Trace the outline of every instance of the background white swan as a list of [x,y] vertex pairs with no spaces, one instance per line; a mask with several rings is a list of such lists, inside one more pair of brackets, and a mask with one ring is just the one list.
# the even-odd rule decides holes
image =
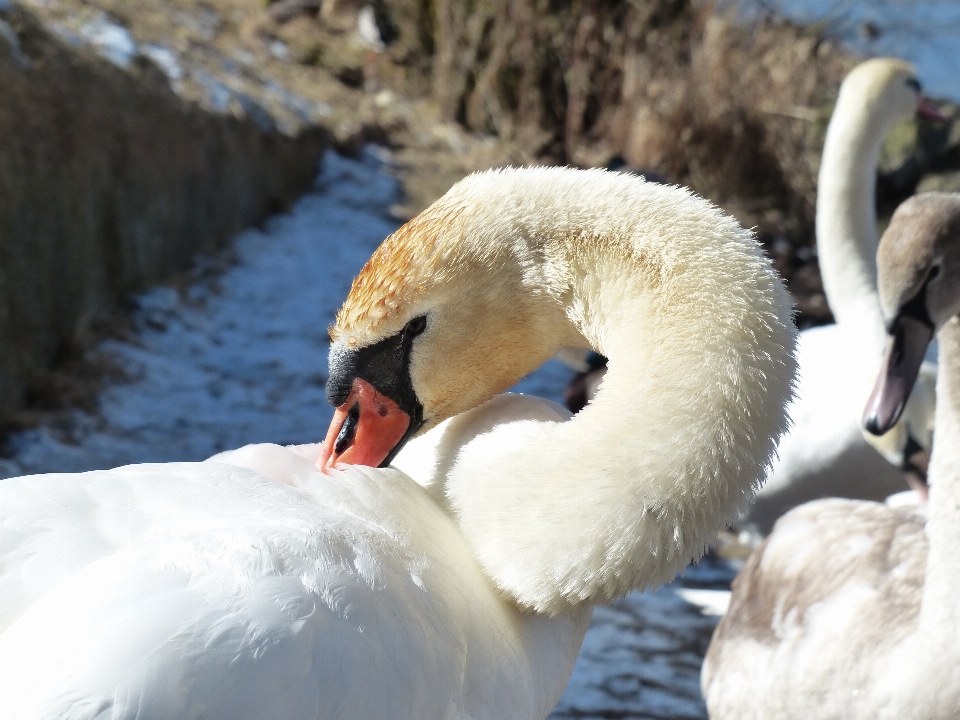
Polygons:
[[[886,461],[863,437],[858,421],[883,355],[884,324],[876,286],[877,229],[875,199],[877,161],[886,134],[894,124],[915,114],[923,98],[911,65],[899,60],[880,58],[861,63],[844,79],[826,137],[818,180],[816,222],[818,256],[826,295],[837,323],[803,331],[798,347],[799,382],[795,401],[789,406],[793,426],[780,445],[773,469],[748,517],[765,533],[782,513],[803,501],[828,496],[880,499],[905,488],[902,467],[908,432],[905,421],[881,446],[894,464]],[[935,374],[927,371],[908,415],[914,440],[929,450],[932,427],[933,389],[930,385]]]
[[877,388],[866,414],[869,427],[881,432],[891,426],[902,409],[935,328],[939,329],[941,367],[938,379],[937,434],[930,467],[931,487],[926,519],[916,505],[896,506],[834,498],[807,503],[785,515],[736,579],[728,613],[717,628],[703,668],[702,683],[711,718],[910,718],[927,719],[957,717],[960,702],[960,448],[960,194],[930,193],[913,197],[898,208],[882,241],[878,257],[883,305],[891,319],[891,342]]
[[[792,387],[794,338],[786,293],[750,235],[708,203],[685,192],[603,172],[539,169],[488,173],[470,177],[384,243],[355,282],[335,328],[328,393],[359,399],[341,407],[318,463],[397,451],[396,419],[405,413],[423,429],[440,424],[412,464],[423,486],[398,470],[351,467],[320,473],[314,462],[318,447],[251,446],[198,463],[143,465],[77,475],[32,476],[1,482],[0,708],[4,717],[225,718],[543,718],[563,691],[594,603],[669,579],[748,501],[786,424],[783,409]],[[586,343],[588,338],[611,358],[610,376],[595,404],[573,420],[545,401],[503,398],[471,410],[565,345]]]

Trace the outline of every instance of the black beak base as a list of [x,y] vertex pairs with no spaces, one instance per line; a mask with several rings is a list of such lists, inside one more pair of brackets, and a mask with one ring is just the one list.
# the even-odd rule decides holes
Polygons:
[[[360,349],[335,345],[331,349],[329,363],[329,375],[325,389],[328,402],[336,408],[344,404],[350,395],[355,378],[360,378],[371,384],[377,392],[391,399],[410,419],[409,427],[398,443],[380,465],[386,468],[406,443],[424,425],[423,408],[414,390],[410,374],[410,355],[413,339],[409,333],[402,332]],[[348,415],[348,422],[344,424],[344,432],[350,424]]]
[[929,321],[900,313],[890,325],[887,351],[875,386],[868,400],[862,420],[864,428],[872,434],[879,436],[890,430],[900,418],[919,373],[927,346],[934,336],[934,328]]

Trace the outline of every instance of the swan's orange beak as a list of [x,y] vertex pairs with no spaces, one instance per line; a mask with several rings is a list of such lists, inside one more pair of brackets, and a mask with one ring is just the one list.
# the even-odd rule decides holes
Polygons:
[[325,472],[339,463],[379,467],[402,439],[408,430],[411,419],[393,400],[377,391],[370,383],[360,378],[355,378],[348,399],[337,408],[316,462],[317,468]]

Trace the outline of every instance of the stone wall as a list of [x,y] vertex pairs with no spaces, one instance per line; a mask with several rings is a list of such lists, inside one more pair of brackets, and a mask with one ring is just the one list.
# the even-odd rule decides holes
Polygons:
[[316,129],[293,138],[261,129],[252,121],[205,112],[175,96],[162,73],[145,61],[131,73],[53,38],[31,15],[15,6],[0,17],[13,32],[0,35],[0,367],[0,418],[23,405],[30,387],[60,359],[89,324],[114,309],[125,294],[188,266],[193,255],[218,249],[229,237],[288,205],[311,184],[323,149],[330,143],[326,132]]

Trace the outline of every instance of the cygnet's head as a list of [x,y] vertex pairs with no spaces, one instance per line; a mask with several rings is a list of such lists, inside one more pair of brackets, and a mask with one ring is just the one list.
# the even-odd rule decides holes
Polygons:
[[864,425],[869,432],[879,435],[887,431],[899,418],[919,371],[927,345],[944,324],[960,313],[960,193],[926,193],[910,198],[899,206],[881,240],[877,256],[879,293],[885,315],[888,319],[888,350],[879,378],[864,415]]
[[879,291],[885,314],[890,318],[911,313],[923,319],[936,330],[960,311],[960,234],[960,193],[929,192],[911,197],[898,207],[878,248]]

